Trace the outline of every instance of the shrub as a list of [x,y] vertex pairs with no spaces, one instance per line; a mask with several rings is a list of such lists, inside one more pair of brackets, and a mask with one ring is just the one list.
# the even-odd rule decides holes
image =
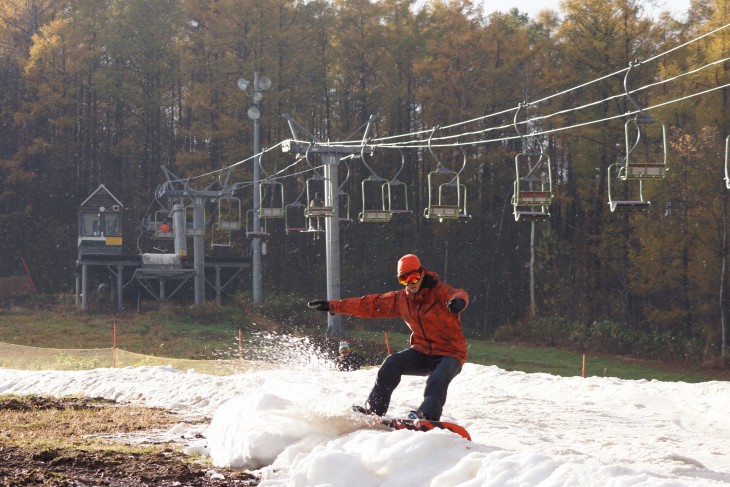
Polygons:
[[319,312],[315,312],[308,308],[302,298],[289,294],[272,294],[267,296],[261,309],[261,314],[277,322],[286,324],[294,328],[309,328],[314,326],[321,327],[324,318],[326,322],[325,314]]
[[574,343],[576,339],[576,330],[580,325],[557,316],[551,316],[547,317],[539,317],[518,322],[514,324],[506,325],[499,328],[495,331],[494,339],[497,341],[516,341],[538,345],[561,346],[568,346]]
[[681,338],[669,332],[646,332],[634,329],[622,323],[606,319],[598,320],[587,326],[578,322],[570,321],[557,316],[529,319],[501,327],[496,330],[494,337],[495,341],[528,343],[532,344],[576,348],[580,351],[590,351],[603,354],[632,356],[640,358],[678,361],[686,363],[697,363],[704,359],[704,345],[700,338]]

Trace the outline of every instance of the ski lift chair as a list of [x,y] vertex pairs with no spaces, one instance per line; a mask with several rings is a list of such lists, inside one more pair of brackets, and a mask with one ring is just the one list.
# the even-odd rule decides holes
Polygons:
[[[432,171],[428,174],[428,205],[424,210],[424,217],[428,219],[437,219],[440,223],[444,220],[455,220],[459,219],[461,213],[461,186],[459,174],[440,165],[436,170]],[[444,191],[444,188],[457,188],[456,191]],[[445,177],[447,181],[441,182]]]
[[[283,183],[267,178],[261,182],[259,187],[260,197],[260,201],[259,214],[260,218],[285,218],[284,189]],[[267,205],[267,198],[269,201]]]
[[[549,208],[553,198],[552,189],[552,180],[550,158],[547,154],[541,152],[533,154],[519,153],[515,158],[516,175],[512,200],[515,221],[545,221],[550,217]],[[537,156],[537,161],[531,161]]]
[[241,200],[238,198],[230,196],[223,196],[218,198],[217,205],[217,214],[215,223],[220,230],[237,231],[241,229]]
[[285,232],[287,235],[291,232],[304,232],[308,230],[305,213],[305,205],[298,201],[292,203],[285,206]]
[[350,223],[353,221],[350,217],[350,195],[346,192],[341,189],[338,192],[339,211],[338,213],[339,217],[339,221],[343,223]]
[[461,168],[457,171],[446,168],[434,152],[431,145],[432,138],[436,129],[435,127],[428,139],[428,148],[432,156],[437,162],[437,168],[428,174],[428,206],[424,210],[424,217],[428,219],[436,219],[440,222],[447,220],[462,220],[470,218],[466,212],[466,186],[461,183],[460,175],[467,163],[467,158],[465,150],[460,146],[458,148],[462,155],[462,161]]
[[[645,110],[633,96],[628,86],[629,76],[633,69],[641,66],[641,62],[635,60],[630,63],[625,75],[623,84],[627,99],[632,103],[637,110],[636,115],[625,122],[625,146],[626,152],[624,169],[618,173],[621,180],[637,180],[664,179],[667,169],[667,136],[666,125],[661,121],[648,114]],[[635,131],[634,139],[632,142],[632,135]]]
[[[625,141],[626,147],[625,170],[622,174],[623,179],[630,179],[649,180],[664,179],[667,171],[667,133],[665,124],[651,117],[638,115],[626,121],[625,126]],[[657,124],[659,131],[652,140],[648,138],[650,124]],[[635,132],[635,141],[631,142],[631,132]],[[646,139],[645,144],[641,145],[642,139]],[[641,147],[645,150],[639,154]]]
[[[384,186],[387,184],[389,186],[388,191],[390,191],[392,196],[391,207],[391,214],[411,214],[413,213],[409,206],[408,195],[408,189],[407,184],[395,178],[382,185]],[[398,188],[398,190],[394,192],[393,188]]]
[[[161,231],[160,227],[166,220],[173,221],[169,216],[170,212],[169,210],[161,210],[154,213],[154,219],[151,223],[152,228],[154,233],[154,239],[159,240],[170,240],[174,239],[174,231]],[[170,222],[170,227],[172,225]]]
[[[318,231],[312,223],[315,221],[318,223],[320,218],[326,218],[334,216],[334,207],[325,205],[324,197],[327,193],[325,189],[330,180],[320,176],[316,176],[306,181],[306,192],[307,202],[304,213],[308,224],[308,231]],[[317,189],[321,182],[321,191]]]
[[270,235],[267,229],[267,219],[259,219],[259,224],[260,228],[256,229],[254,224],[255,222],[255,210],[249,209],[246,214],[246,228],[245,232],[247,238],[266,238]]
[[[202,229],[196,229],[194,226],[194,220],[193,213],[195,208],[198,208],[193,205],[189,205],[184,208],[185,214],[185,235],[190,237],[203,236],[205,235],[205,222]],[[205,215],[205,208],[203,205],[202,209],[203,213],[203,222],[207,221],[206,220]]]
[[[386,223],[391,221],[392,216],[390,187],[387,180],[371,174],[370,176],[362,181],[362,210],[359,214],[359,222],[369,222]],[[372,201],[372,192],[379,189],[379,201],[374,205]],[[370,198],[367,196],[370,192]]]
[[[607,189],[609,201],[608,202],[611,212],[633,212],[646,211],[650,206],[650,202],[644,199],[643,194],[643,181],[640,179],[633,181],[625,176],[627,169],[624,162],[610,164],[608,170]],[[630,190],[635,186],[634,193],[638,194],[638,199],[633,199],[627,198],[623,200],[614,199],[614,194],[616,190],[612,183],[613,180],[618,180],[625,181],[626,186],[625,189],[626,193],[630,195]]]
[[401,158],[401,165],[398,171],[391,180],[385,182],[383,185],[382,192],[386,191],[386,183],[388,187],[387,190],[391,196],[391,201],[390,210],[392,214],[412,214],[412,211],[409,206],[408,195],[408,188],[405,182],[399,180],[398,177],[405,167],[405,153],[399,148],[398,148]]

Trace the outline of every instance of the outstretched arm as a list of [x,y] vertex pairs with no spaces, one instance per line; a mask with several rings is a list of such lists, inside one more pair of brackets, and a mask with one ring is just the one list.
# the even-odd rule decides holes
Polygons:
[[398,291],[393,291],[388,293],[367,295],[360,297],[329,301],[325,300],[315,300],[308,303],[308,307],[321,311],[327,311],[331,314],[343,314],[357,317],[368,318],[392,318],[400,316],[397,306],[397,297]]

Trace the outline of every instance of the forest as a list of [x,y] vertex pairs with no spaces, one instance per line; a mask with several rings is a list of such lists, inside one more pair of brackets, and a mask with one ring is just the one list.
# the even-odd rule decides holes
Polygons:
[[[145,229],[152,215],[167,208],[156,192],[166,180],[162,167],[202,189],[226,181],[246,213],[252,207],[255,133],[249,109],[257,104],[261,170],[281,182],[284,204],[298,203],[321,160],[280,150],[296,124],[313,141],[374,148],[340,160],[337,170],[340,195],[348,195],[351,221],[340,225],[342,297],[396,289],[395,268],[399,256],[412,252],[450,284],[467,289],[472,300],[461,321],[468,334],[553,342],[601,334],[614,340],[645,341],[653,356],[709,358],[725,356],[728,312],[728,188],[725,170],[730,120],[730,0],[695,0],[686,16],[650,15],[638,0],[564,0],[559,11],[544,11],[532,18],[518,10],[490,11],[470,0],[269,0],[4,0],[0,6],[0,277],[22,274],[25,261],[41,294],[73,291],[79,205],[102,183],[124,204],[124,254],[135,255],[159,248]],[[266,254],[263,258],[263,288],[267,301],[304,309],[307,300],[325,296],[325,243],[308,232],[288,232],[281,220],[267,220]],[[515,220],[514,198],[520,155],[544,155],[540,177],[550,173],[549,218]],[[364,181],[376,177],[402,182],[411,212],[394,215],[386,222],[359,222],[357,216],[366,205]],[[458,174],[466,219],[424,218],[436,190],[429,176],[442,167]],[[664,154],[661,176],[647,182],[620,176],[639,137]],[[239,78],[253,79],[255,72],[272,81],[259,100],[236,87]],[[250,241],[242,231],[230,234],[230,253],[250,255]],[[629,201],[640,183],[639,211],[615,211],[609,200]],[[640,115],[665,128],[664,138],[641,127]],[[250,293],[251,275],[242,277],[239,292]]]

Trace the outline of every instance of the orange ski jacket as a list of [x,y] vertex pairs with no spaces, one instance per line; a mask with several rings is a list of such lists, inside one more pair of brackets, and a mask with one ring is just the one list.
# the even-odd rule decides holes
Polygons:
[[468,305],[469,299],[466,291],[451,286],[441,281],[436,273],[427,270],[420,291],[414,294],[409,292],[406,288],[382,294],[373,294],[360,297],[329,301],[329,313],[334,314],[342,314],[365,318],[403,318],[412,332],[410,339],[411,347],[428,355],[449,356],[457,359],[463,365],[467,358],[466,340],[462,332],[460,315],[451,313],[447,306],[448,301],[454,298],[462,298]]

